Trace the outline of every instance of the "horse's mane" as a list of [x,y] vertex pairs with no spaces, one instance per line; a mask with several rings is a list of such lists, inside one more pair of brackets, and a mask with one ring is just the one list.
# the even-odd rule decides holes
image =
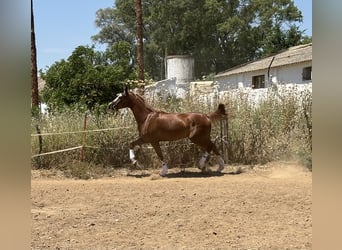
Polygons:
[[149,111],[154,112],[158,112],[160,111],[156,109],[151,106],[145,99],[145,98],[140,95],[136,93],[130,92],[130,93],[134,95],[136,99],[144,105]]

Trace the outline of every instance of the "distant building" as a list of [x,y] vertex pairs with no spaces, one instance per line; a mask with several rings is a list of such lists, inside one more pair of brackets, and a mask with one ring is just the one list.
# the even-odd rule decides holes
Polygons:
[[219,73],[214,77],[214,81],[219,83],[220,91],[225,91],[231,89],[249,87],[253,89],[267,88],[272,84],[303,84],[312,83],[312,43],[308,44],[295,46],[271,56],[231,68],[225,71]]
[[215,75],[213,81],[194,81],[194,59],[190,56],[170,56],[166,58],[166,75],[167,79],[157,82],[154,84],[146,86],[145,91],[146,96],[150,98],[160,97],[164,99],[170,96],[174,96],[178,98],[183,98],[188,95],[208,102],[212,102],[228,94],[234,94],[239,88],[249,94],[251,100],[260,100],[266,96],[268,87],[273,86],[273,90],[277,89],[280,95],[283,90],[297,86],[298,92],[307,89],[312,89],[312,43],[308,44],[295,46],[268,57],[231,68]]

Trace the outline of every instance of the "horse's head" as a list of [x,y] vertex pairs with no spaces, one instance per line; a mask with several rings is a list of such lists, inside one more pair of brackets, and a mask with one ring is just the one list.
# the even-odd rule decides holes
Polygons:
[[117,110],[124,108],[129,107],[130,103],[130,97],[128,89],[127,85],[126,87],[125,85],[123,93],[119,93],[115,99],[111,102],[108,105],[108,109],[112,109]]

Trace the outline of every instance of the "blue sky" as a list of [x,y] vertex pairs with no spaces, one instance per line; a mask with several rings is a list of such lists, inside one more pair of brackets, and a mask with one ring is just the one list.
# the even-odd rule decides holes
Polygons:
[[37,54],[37,59],[38,69],[44,69],[48,66],[50,66],[56,61],[68,58],[76,47],[80,45],[89,45],[93,44],[91,37],[99,32],[95,25],[96,11],[101,8],[111,7],[114,6],[114,0],[33,0],[35,23]]
[[[44,69],[59,60],[68,58],[76,47],[80,45],[89,45],[93,44],[91,37],[99,32],[94,23],[96,11],[101,8],[114,7],[114,0],[33,0],[34,7],[37,55],[37,59],[38,69]],[[300,26],[300,30],[306,30],[305,35],[312,35],[312,0],[294,0],[296,6],[301,10],[303,17],[303,22]],[[103,49],[105,46],[98,45],[97,49]]]

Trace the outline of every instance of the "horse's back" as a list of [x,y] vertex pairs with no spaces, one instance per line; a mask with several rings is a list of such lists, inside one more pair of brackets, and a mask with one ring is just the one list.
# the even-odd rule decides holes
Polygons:
[[204,126],[210,126],[210,120],[206,114],[200,113],[161,113],[158,117],[159,120],[164,121],[170,126],[173,127],[179,127]]

